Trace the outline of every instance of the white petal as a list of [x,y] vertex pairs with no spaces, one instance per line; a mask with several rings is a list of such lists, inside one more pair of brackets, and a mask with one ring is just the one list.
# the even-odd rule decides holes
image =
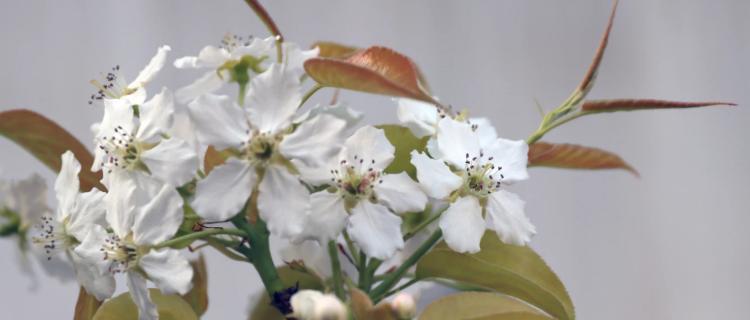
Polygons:
[[444,118],[438,122],[437,144],[443,159],[452,165],[458,168],[464,168],[467,153],[471,157],[479,157],[479,142],[476,134],[471,129],[470,124],[459,122],[449,118]]
[[205,46],[199,53],[198,57],[185,57],[175,60],[174,65],[177,68],[217,68],[226,62],[230,58],[228,52],[224,49],[219,48],[212,46]]
[[215,70],[212,70],[205,73],[192,83],[177,90],[175,94],[177,101],[182,104],[185,104],[195,99],[204,94],[214,93],[224,85],[225,81],[219,76]]
[[138,87],[135,91],[130,93],[126,95],[121,96],[119,99],[124,101],[126,104],[131,106],[134,105],[141,105],[145,102],[147,97],[147,93],[146,89],[142,87]]
[[135,193],[137,188],[135,180],[132,176],[132,173],[122,170],[114,170],[108,177],[108,192],[105,197],[105,202],[107,210],[106,215],[106,220],[118,236],[125,238],[130,232],[134,219],[137,197]]
[[8,200],[3,204],[8,208],[16,212],[20,215],[22,227],[31,226],[39,222],[41,217],[51,211],[47,205],[47,186],[44,179],[35,173],[27,179],[17,181],[12,183],[9,189]]
[[58,217],[61,222],[74,209],[75,201],[79,191],[79,180],[78,176],[81,166],[71,151],[67,151],[61,156],[62,162],[61,169],[56,179],[54,187],[59,208],[58,212],[62,212],[62,216]]
[[250,120],[254,127],[258,128],[262,132],[266,132],[275,133],[291,124],[291,119],[295,113],[301,100],[300,87],[298,77],[286,72],[282,66],[274,63],[270,68],[251,80],[247,99],[247,104],[250,108]]
[[133,239],[136,244],[141,245],[153,245],[171,238],[176,232],[183,220],[183,212],[182,208],[183,202],[182,198],[176,190],[174,186],[167,184],[163,184],[159,192],[155,194],[151,201],[137,211],[134,219],[133,228]]
[[514,182],[528,179],[527,163],[528,159],[528,146],[524,140],[510,140],[498,138],[486,148],[485,157],[490,156],[495,158],[491,161],[497,166],[502,167],[503,182]]
[[270,56],[271,54],[275,55],[275,37],[271,36],[264,38],[253,38],[249,45],[245,46],[241,46],[234,49],[231,53],[231,58],[236,60],[240,59],[245,55],[250,55],[256,58],[266,57],[266,60],[270,60],[275,59],[275,56]]
[[171,49],[170,47],[165,45],[160,47],[155,55],[146,66],[138,75],[134,81],[127,87],[130,88],[136,88],[145,86],[145,84],[152,80],[155,75],[162,69],[165,63],[167,54]]
[[306,112],[297,114],[292,122],[296,123],[300,123],[306,120],[322,114],[328,114],[340,119],[346,121],[346,131],[353,129],[363,117],[363,113],[349,107],[345,104],[341,103],[331,105],[326,104],[322,105],[318,104]]
[[303,65],[305,61],[311,58],[318,56],[319,52],[319,48],[315,48],[308,50],[301,50],[297,44],[288,42],[285,42],[281,45],[284,52],[285,65],[288,70],[293,73],[299,76],[304,74],[304,70]]
[[501,190],[492,194],[489,198],[487,204],[487,226],[496,231],[500,239],[505,243],[517,245],[526,245],[537,231],[524,213],[525,202],[515,194],[504,190]]
[[440,218],[439,225],[443,232],[444,238],[449,247],[455,251],[462,253],[475,253],[480,251],[480,242],[485,230],[485,222],[482,216],[480,204],[476,198],[472,196],[469,196],[460,198],[450,205]]
[[74,252],[69,255],[75,267],[77,280],[86,290],[90,294],[94,296],[101,301],[111,297],[115,290],[116,285],[114,277],[108,274],[102,274],[97,266],[91,264],[83,258]]
[[324,191],[313,193],[310,197],[310,203],[309,210],[305,217],[304,227],[301,235],[295,238],[296,241],[307,240],[316,240],[322,245],[326,245],[328,241],[336,239],[345,227],[348,214],[345,209],[344,201],[340,195],[335,193]]
[[404,244],[401,233],[401,218],[393,214],[384,206],[377,204],[373,204],[368,201],[360,201],[352,211],[353,213],[346,228],[352,238],[362,249],[368,256],[383,260],[389,258],[398,250],[403,248]]
[[127,100],[119,99],[104,99],[104,115],[101,123],[99,127],[99,137],[116,135],[115,128],[120,127],[130,134],[134,133],[136,126],[132,106]]
[[165,133],[172,127],[174,111],[174,103],[171,91],[164,87],[160,93],[156,95],[139,107],[140,118],[140,124],[135,138],[139,141],[148,142],[152,143],[156,142],[161,138],[161,134]]
[[231,147],[239,147],[248,137],[249,126],[247,120],[245,112],[228,97],[208,94],[201,96],[194,101],[188,104],[188,110],[199,140],[203,145],[212,145],[220,150]]
[[164,294],[184,294],[188,292],[192,285],[193,270],[185,257],[181,256],[177,250],[169,249],[164,249],[160,250],[152,250],[140,259],[139,265],[146,273],[149,279],[157,285]]
[[92,225],[86,236],[79,240],[82,242],[74,248],[74,253],[88,264],[96,267],[98,274],[108,274],[109,271],[110,261],[104,259],[104,254],[101,250],[105,242],[109,235],[103,226],[97,225]]
[[429,196],[436,199],[444,199],[461,186],[463,182],[459,176],[452,172],[443,161],[432,159],[425,155],[416,151],[412,151],[411,156],[411,163],[417,168],[417,179],[425,192]]
[[436,133],[436,127],[439,119],[437,107],[435,105],[415,100],[404,98],[395,99],[398,103],[397,114],[399,121],[410,129],[414,135],[420,138],[433,135]]
[[394,158],[395,149],[387,139],[383,130],[370,126],[364,126],[356,131],[356,132],[344,142],[344,147],[341,151],[342,159],[346,159],[351,162],[355,162],[354,165],[358,165],[356,162],[364,161],[363,166],[367,167],[371,167],[377,170],[383,170],[389,165]]
[[420,188],[419,184],[412,180],[404,171],[398,174],[387,174],[381,177],[382,183],[375,184],[374,190],[379,200],[383,202],[396,213],[401,213],[421,211],[424,209],[428,199],[424,192]]
[[132,300],[138,308],[139,312],[139,320],[157,320],[159,319],[157,306],[151,301],[150,294],[147,286],[146,279],[135,271],[131,271],[127,273],[127,283]]
[[229,159],[226,163],[213,169],[207,177],[197,183],[195,197],[192,202],[192,206],[196,213],[206,220],[212,222],[225,221],[237,214],[250,196],[253,188],[256,182],[256,173],[254,168],[250,166],[247,162],[235,159]]
[[331,182],[332,175],[330,171],[333,168],[339,168],[339,161],[329,161],[328,164],[309,166],[299,159],[291,159],[290,161],[295,167],[299,173],[300,179],[306,183],[313,186],[319,186],[327,184]]
[[67,233],[73,236],[80,241],[85,237],[93,225],[106,225],[105,217],[106,207],[104,198],[106,194],[95,188],[90,191],[77,196],[75,210],[71,211],[69,217],[66,227]]
[[182,139],[173,138],[163,140],[153,148],[145,151],[141,155],[141,160],[145,163],[152,175],[161,181],[167,183],[177,186],[181,186],[193,179],[199,166],[198,159],[195,149]]
[[267,224],[269,230],[274,234],[284,237],[295,237],[302,232],[304,220],[304,216],[309,204],[309,193],[306,187],[300,182],[298,178],[290,173],[286,168],[275,165],[270,165],[266,170],[259,187],[258,204],[258,208],[260,216]]
[[345,121],[330,115],[322,114],[300,124],[294,132],[284,137],[279,146],[279,150],[284,157],[288,159],[298,159],[308,166],[318,166],[323,164],[336,155],[340,148],[340,140],[346,125]]
[[494,127],[491,123],[489,119],[485,118],[472,118],[468,120],[472,126],[476,126],[475,132],[478,136],[480,147],[484,148],[491,144],[494,140],[498,138],[496,131]]

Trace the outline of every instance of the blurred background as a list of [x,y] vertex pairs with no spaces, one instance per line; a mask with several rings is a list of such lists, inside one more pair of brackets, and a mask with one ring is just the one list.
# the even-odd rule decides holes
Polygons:
[[[599,147],[618,153],[641,173],[640,179],[623,171],[584,172],[533,168],[531,181],[513,187],[527,202],[527,213],[540,231],[531,243],[565,282],[581,319],[746,319],[750,282],[750,161],[750,108],[750,2],[743,0],[622,0],[608,50],[591,98],[654,98],[690,101],[720,100],[737,102],[739,107],[607,114],[582,118],[551,132],[544,140]],[[469,109],[473,115],[490,117],[503,137],[523,139],[534,130],[541,119],[536,103],[549,110],[567,97],[586,71],[606,22],[611,3],[603,0],[451,1],[276,1],[263,1],[287,39],[305,46],[322,39],[358,46],[385,45],[412,57],[425,73],[435,94],[455,107]],[[94,89],[88,82],[118,63],[131,80],[162,44],[172,45],[171,59],[196,54],[205,44],[217,45],[225,33],[268,35],[243,1],[60,1],[0,1],[0,109],[29,108],[56,120],[85,143],[93,141],[88,125],[100,119],[103,108],[86,104]],[[64,319],[72,315],[78,288],[74,282],[62,283],[37,271],[36,277],[23,275],[13,240],[0,240],[0,308],[7,319]],[[243,319],[260,282],[250,266],[228,260],[208,251],[210,307],[204,319]],[[52,184],[54,174],[14,144],[0,138],[0,166],[3,178],[22,178],[39,171]],[[341,97],[363,112],[371,123],[395,122],[395,107],[389,98],[346,92]],[[175,89],[188,83],[201,72],[178,71],[169,65],[149,88],[155,93],[163,84]],[[323,90],[316,98],[327,101],[333,91]]]

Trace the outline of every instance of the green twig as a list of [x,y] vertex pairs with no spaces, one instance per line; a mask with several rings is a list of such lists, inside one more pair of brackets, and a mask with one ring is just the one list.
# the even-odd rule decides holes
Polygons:
[[332,269],[333,277],[333,284],[334,292],[339,299],[345,299],[343,287],[342,273],[339,256],[338,255],[338,249],[337,244],[335,240],[331,240],[328,244],[328,252],[330,257]]
[[244,231],[235,229],[209,229],[201,231],[192,233],[182,236],[171,239],[158,244],[153,247],[155,249],[159,249],[176,245],[180,244],[187,241],[194,240],[202,239],[210,236],[222,234],[239,236],[244,238],[246,235]]
[[314,85],[310,90],[305,93],[301,100],[299,104],[298,109],[302,107],[316,92],[325,87],[319,84]]
[[269,245],[269,232],[264,221],[259,218],[254,224],[249,224],[244,215],[245,214],[239,214],[230,220],[236,227],[246,232],[250,245],[250,249],[243,246],[238,248],[253,264],[259,275],[269,295],[273,297],[274,293],[284,290],[285,288],[278,274],[271,255]]

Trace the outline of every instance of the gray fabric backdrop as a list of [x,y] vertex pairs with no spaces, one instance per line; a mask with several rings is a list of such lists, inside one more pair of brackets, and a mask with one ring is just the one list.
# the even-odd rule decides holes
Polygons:
[[[750,238],[745,230],[750,223],[748,118],[750,61],[750,2],[741,0],[623,0],[593,98],[633,97],[690,100],[727,100],[740,103],[740,107],[605,115],[578,120],[553,132],[545,139],[556,142],[572,142],[614,150],[640,170],[640,180],[624,172],[585,172],[533,169],[531,180],[514,188],[528,203],[527,212],[540,232],[532,243],[567,284],[581,319],[745,319],[750,285]],[[586,70],[607,18],[610,2],[601,0],[457,1],[329,1],[264,1],[287,38],[307,46],[315,40],[333,40],[357,46],[380,44],[395,48],[416,60],[427,76],[435,93],[447,102],[491,118],[504,137],[525,138],[541,120],[534,101],[549,109],[565,98]],[[5,1],[0,2],[0,110],[22,107],[39,111],[58,121],[86,143],[92,140],[88,125],[101,117],[101,109],[85,103],[93,90],[88,81],[117,63],[132,77],[162,43],[173,46],[172,58],[195,53],[205,44],[216,44],[226,32],[265,35],[265,30],[240,0],[204,1]],[[33,281],[21,275],[11,241],[0,241],[0,309],[6,319],[63,319],[71,316],[77,286],[39,275],[36,292],[27,290]],[[242,319],[251,294],[259,289],[259,281],[249,267],[209,253],[211,305],[206,319]],[[0,139],[0,164],[4,177],[20,178],[38,170],[51,182],[54,175],[13,144]],[[366,113],[372,122],[393,122],[395,109],[388,98],[346,92],[344,98]],[[166,83],[175,88],[198,74],[166,69],[153,86],[153,92]]]

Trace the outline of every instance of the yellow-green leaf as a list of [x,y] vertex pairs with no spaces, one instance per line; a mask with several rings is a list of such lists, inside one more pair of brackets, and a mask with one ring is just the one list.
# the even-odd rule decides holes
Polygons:
[[561,320],[571,320],[575,318],[573,304],[564,286],[557,276],[542,259],[539,255],[527,246],[515,246],[502,243],[494,232],[487,232],[483,237],[481,243],[482,250],[476,254],[461,254],[451,250],[443,241],[423,257],[417,265],[416,274],[418,278],[444,278],[472,284],[512,296],[522,300],[536,307]]
[[201,254],[197,260],[190,262],[193,269],[192,289],[181,297],[190,304],[196,314],[200,316],[204,314],[208,307],[208,297],[207,270],[206,263],[203,255]]
[[625,169],[638,177],[638,172],[618,155],[601,149],[571,144],[558,144],[543,142],[539,141],[530,145],[528,155],[528,166],[539,166],[572,169],[603,170],[601,169]]
[[386,173],[394,174],[396,173],[405,172],[415,180],[416,174],[416,169],[411,163],[411,151],[415,150],[422,152],[425,150],[428,137],[420,139],[413,135],[413,133],[408,128],[397,125],[381,125],[376,127],[383,129],[388,140],[395,148],[394,160],[391,163],[385,170]]
[[[278,267],[277,271],[285,287],[290,287],[298,284],[300,289],[310,289],[322,291],[324,290],[324,285],[321,279],[311,274],[305,272],[294,270],[288,266]],[[264,291],[253,308],[249,318],[251,320],[284,320],[284,316],[274,307],[270,303],[270,298]]]
[[93,157],[86,147],[77,139],[53,121],[33,111],[21,109],[0,112],[0,134],[11,140],[28,151],[48,167],[55,172],[59,172],[62,163],[61,156],[65,151],[71,150],[83,168],[79,173],[81,191],[88,191],[95,186],[104,191],[104,187],[100,184],[101,172],[94,173],[90,171],[93,161]]
[[98,301],[95,297],[87,293],[85,289],[82,286],[79,290],[79,295],[76,304],[75,309],[74,320],[92,320],[102,302]]
[[[157,307],[160,320],[197,320],[199,319],[189,304],[178,295],[164,295],[157,289],[150,289],[150,295],[152,300]],[[139,315],[137,307],[133,302],[130,293],[126,292],[105,302],[99,309],[92,320],[137,320]]]
[[552,318],[533,307],[517,299],[501,294],[489,292],[462,292],[455,294],[446,296],[434,301],[427,306],[419,318],[421,320],[476,320],[480,319],[491,320],[551,320]]
[[308,75],[324,86],[360,91],[369,93],[410,98],[437,104],[438,102],[431,97],[421,79],[422,77],[418,69],[411,59],[389,48],[375,46],[355,53],[345,60],[332,58],[316,58],[308,59],[304,65]]

